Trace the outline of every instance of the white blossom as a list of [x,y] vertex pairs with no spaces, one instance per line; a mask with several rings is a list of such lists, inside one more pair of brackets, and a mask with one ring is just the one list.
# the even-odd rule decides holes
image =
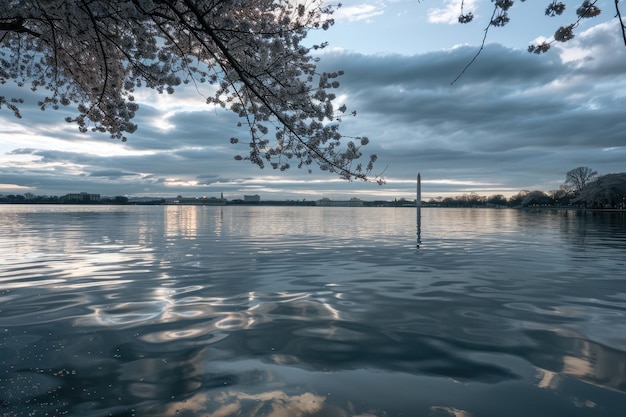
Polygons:
[[[0,85],[11,80],[35,90],[45,89],[47,94],[40,104],[42,110],[77,104],[78,114],[68,120],[78,125],[80,131],[107,131],[113,138],[124,139],[138,127],[131,122],[138,109],[133,94],[137,88],[150,88],[162,93],[172,94],[183,83],[209,83],[215,86],[215,93],[207,99],[207,103],[230,109],[241,117],[249,142],[249,156],[237,156],[263,167],[266,161],[278,169],[289,169],[288,160],[295,159],[300,167],[316,164],[347,179],[368,179],[371,170],[350,169],[352,163],[361,153],[350,148],[343,150],[333,101],[337,97],[328,90],[340,87],[336,78],[343,73],[318,73],[310,49],[301,44],[309,30],[325,29],[332,25],[333,6],[326,6],[322,0],[51,0],[0,0]],[[19,107],[9,98],[0,96],[0,109],[5,106],[19,117]],[[270,126],[282,132],[281,136],[270,143]],[[312,48],[324,48],[324,44]]]

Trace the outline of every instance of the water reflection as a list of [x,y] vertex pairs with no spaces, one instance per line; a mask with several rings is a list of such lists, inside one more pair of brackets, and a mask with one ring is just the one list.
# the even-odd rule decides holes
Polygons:
[[617,364],[624,364],[625,355],[623,350],[611,349],[588,340],[582,335],[561,330],[556,332],[538,331],[528,332],[529,336],[536,340],[541,348],[529,351],[524,355],[539,368],[540,376],[539,386],[557,389],[563,383],[564,377],[573,377],[577,379],[594,385],[619,391],[626,392],[626,367]]
[[198,218],[200,207],[188,206],[179,206],[169,205],[164,207],[165,236],[182,236],[190,238],[194,238],[197,234],[199,225]]
[[571,210],[571,211],[560,212],[560,220],[561,236],[570,246],[572,250],[582,253],[586,251],[587,245],[592,246],[600,245],[610,248],[617,243],[623,243],[626,238],[626,212],[612,212],[614,213],[578,211]]
[[415,213],[411,209],[232,207],[58,207],[0,206],[4,221],[0,225],[0,378],[4,414],[88,415],[335,416],[517,416],[540,415],[620,416],[626,396],[626,282],[623,278],[626,246],[624,217],[547,211],[423,209],[422,247],[415,249]]
[[[314,415],[324,408],[325,397],[308,392],[297,395],[289,395],[283,391],[273,391],[256,394],[234,391],[225,391],[214,397],[210,397],[207,393],[200,393],[183,402],[178,402],[162,407],[158,412],[163,415],[173,415],[186,412],[199,413],[208,417],[217,417],[242,415],[249,416],[284,417],[298,417]],[[340,416],[343,414],[334,414]]]

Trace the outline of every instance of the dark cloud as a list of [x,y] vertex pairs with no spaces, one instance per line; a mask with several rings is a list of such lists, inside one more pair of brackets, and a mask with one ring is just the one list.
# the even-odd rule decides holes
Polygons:
[[[365,124],[378,124],[378,132],[382,123],[389,130],[395,129],[395,125],[411,126],[415,137],[426,131],[434,141],[441,137],[445,143],[456,135],[457,145],[472,144],[475,149],[490,150],[512,149],[522,147],[573,144],[581,146],[619,146],[626,122],[619,112],[626,103],[625,97],[608,92],[595,96],[596,90],[579,85],[576,79],[580,74],[571,72],[573,64],[549,63],[553,60],[519,51],[508,50],[496,45],[487,45],[483,53],[455,85],[450,86],[450,68],[458,68],[459,56],[463,56],[462,62],[466,61],[468,48],[460,48],[454,51],[413,56],[368,57],[355,54],[335,54],[327,61],[340,68],[346,68],[341,91],[345,91],[353,101],[349,104],[358,110]],[[595,78],[594,84],[604,81],[614,84],[615,80]],[[433,65],[447,56],[447,65]],[[623,52],[621,58],[622,65],[626,63]],[[405,138],[398,138],[401,144]]]
[[106,177],[111,179],[116,178],[132,176],[138,175],[136,173],[126,172],[117,170],[107,169],[108,170],[104,170],[92,171],[89,175],[89,176],[94,177]]
[[[386,55],[364,55],[356,53],[334,52],[322,56],[320,67],[327,71],[343,70],[346,74],[340,79],[344,87],[348,84],[356,90],[366,91],[371,88],[399,87],[409,90],[422,90],[435,91],[448,88],[478,51],[476,47],[465,46],[449,50],[409,56],[396,54]],[[539,85],[556,77],[561,73],[563,66],[555,56],[535,56],[522,51],[509,49],[497,44],[487,44],[480,56],[454,85],[458,89],[468,85],[497,84],[514,84],[521,82],[527,85]]]
[[216,180],[220,177],[218,175],[210,174],[201,174],[196,176],[196,178],[200,180],[202,179],[209,180]]

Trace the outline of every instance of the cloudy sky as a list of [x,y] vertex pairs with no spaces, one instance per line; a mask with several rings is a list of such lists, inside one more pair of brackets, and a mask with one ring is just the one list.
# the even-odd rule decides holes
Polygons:
[[220,196],[233,200],[247,194],[259,194],[263,200],[278,199],[358,198],[373,199],[415,198],[415,174],[422,173],[423,199],[474,192],[483,195],[502,194],[509,196],[521,190],[553,190],[563,183],[567,170],[586,165],[602,174],[626,171],[626,80],[622,75],[626,66],[626,51],[612,1],[599,1],[602,16],[582,22],[575,39],[540,56],[526,52],[528,44],[544,36],[549,38],[556,28],[575,21],[575,2],[565,2],[572,8],[557,19],[543,16],[548,1],[514,2],[509,26],[489,30],[486,46],[474,64],[451,86],[452,82],[479,49],[493,7],[490,0],[465,1],[466,9],[472,10],[477,19],[468,26],[455,23],[460,10],[458,1],[376,0],[347,0],[336,14],[336,25],[328,31],[310,33],[310,43],[329,42],[318,65],[325,70],[344,70],[339,94],[358,116],[343,122],[344,135],[370,137],[370,143],[364,150],[378,155],[375,173],[384,172],[387,184],[345,182],[323,172],[261,170],[232,158],[240,151],[228,141],[237,132],[235,115],[209,109],[196,91],[180,89],[172,96],[145,92],[139,97],[141,108],[136,118],[139,128],[124,144],[96,134],[79,134],[75,126],[64,122],[64,111],[40,111],[34,105],[36,98],[10,84],[1,86],[0,96],[24,96],[23,119],[17,119],[5,108],[0,109],[0,194],[60,195],[83,191],[110,196]]

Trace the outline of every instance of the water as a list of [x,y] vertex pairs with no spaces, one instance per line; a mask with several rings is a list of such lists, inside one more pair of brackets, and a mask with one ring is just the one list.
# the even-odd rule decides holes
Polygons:
[[624,416],[626,393],[626,214],[471,209],[422,209],[422,245],[416,249],[414,208],[97,206],[0,206],[0,416],[226,416],[283,417],[336,416],[372,417],[411,416],[445,417],[512,416]]

